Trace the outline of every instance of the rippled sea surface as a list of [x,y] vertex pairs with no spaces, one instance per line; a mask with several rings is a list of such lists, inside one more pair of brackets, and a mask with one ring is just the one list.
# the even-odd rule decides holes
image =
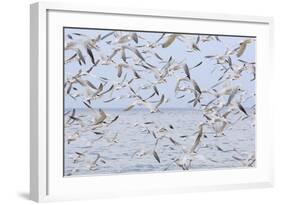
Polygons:
[[[119,115],[119,119],[110,125],[95,130],[87,129],[87,126],[83,127],[78,123],[74,123],[70,126],[65,126],[64,165],[65,176],[76,175],[114,174],[119,173],[148,172],[170,170],[183,170],[174,161],[183,156],[182,147],[189,149],[195,141],[199,123],[204,121],[202,113],[198,111],[184,110],[162,109],[161,112],[151,114],[146,110],[133,110],[126,112],[119,110],[105,110],[109,117],[114,118],[114,116]],[[201,140],[197,154],[192,161],[190,166],[190,170],[214,169],[221,168],[227,169],[232,168],[239,168],[247,166],[237,159],[245,159],[250,155],[255,153],[255,129],[252,117],[243,120],[239,120],[233,126],[229,126],[225,129],[224,136],[216,137],[214,133],[210,127],[205,127],[204,132],[205,136]],[[85,122],[89,122],[94,115],[87,110],[76,110],[76,115],[81,117]],[[165,136],[159,141],[155,150],[160,158],[160,163],[156,160],[151,151],[155,148],[155,142],[156,140],[148,130],[154,131],[157,137]],[[79,132],[80,138],[68,144],[66,139],[76,132]],[[175,145],[167,138],[171,137],[183,146]],[[91,165],[100,154],[100,158],[95,166],[91,168]],[[232,116],[232,121],[235,121],[236,116]],[[218,146],[225,151],[220,151],[216,146]],[[83,154],[79,158],[77,152]],[[148,152],[143,155],[143,152]]]

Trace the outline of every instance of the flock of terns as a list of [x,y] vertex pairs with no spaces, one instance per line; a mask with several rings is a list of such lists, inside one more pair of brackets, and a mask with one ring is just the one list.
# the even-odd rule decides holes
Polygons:
[[[153,149],[143,149],[137,150],[132,154],[132,158],[136,157],[151,156],[161,164],[161,157],[157,151],[159,142],[167,138],[173,147],[180,149],[182,154],[172,160],[170,165],[164,169],[168,170],[173,163],[183,170],[189,170],[194,160],[202,158],[213,162],[217,161],[201,154],[199,150],[203,147],[202,142],[205,137],[226,137],[225,131],[232,128],[237,122],[251,118],[253,122],[251,126],[254,126],[255,112],[255,104],[248,107],[243,106],[249,101],[255,99],[255,93],[251,93],[241,86],[240,78],[246,73],[250,76],[249,81],[255,81],[256,77],[255,70],[255,61],[249,62],[243,59],[243,55],[250,44],[255,43],[255,38],[246,38],[232,48],[226,48],[224,53],[205,56],[197,63],[191,65],[185,60],[178,61],[172,55],[166,60],[159,51],[172,47],[175,42],[183,44],[186,48],[185,52],[189,54],[201,52],[202,45],[213,41],[223,44],[221,37],[214,35],[194,35],[171,33],[154,33],[155,41],[148,40],[139,32],[109,31],[104,35],[91,36],[78,32],[68,33],[65,37],[65,43],[64,47],[65,57],[64,65],[71,63],[76,66],[76,73],[65,70],[66,75],[64,83],[65,95],[80,103],[88,110],[87,116],[79,115],[75,107],[64,114],[64,128],[76,127],[73,133],[65,133],[65,146],[76,142],[85,133],[91,133],[92,139],[84,148],[90,148],[98,141],[103,140],[110,145],[119,144],[118,133],[111,137],[106,135],[106,130],[120,118],[121,114],[112,116],[103,109],[95,107],[95,101],[99,100],[106,104],[125,99],[130,99],[131,103],[124,107],[122,112],[128,112],[136,108],[145,107],[149,113],[161,112],[161,107],[169,103],[171,99],[158,87],[173,79],[176,83],[174,90],[176,99],[184,99],[202,114],[202,122],[197,125],[197,130],[193,133],[194,140],[192,144],[179,143],[174,137],[169,136],[165,133],[176,128],[171,124],[166,128],[162,127],[158,130],[152,130],[148,127],[144,130],[156,140]],[[210,69],[210,64],[213,64],[210,73],[216,72],[219,76],[216,83],[208,88],[202,88],[193,75],[194,69]],[[246,156],[240,153],[234,148],[226,151],[217,145],[212,146],[219,152],[232,152],[238,154],[231,157],[240,162],[242,166],[250,167],[255,165],[255,156],[252,152]],[[87,161],[88,169],[94,171],[107,162],[101,154],[96,153],[94,158]],[[113,80],[96,74],[96,69],[110,69],[117,74]],[[87,151],[78,151],[73,154],[73,163],[85,162]],[[102,44],[108,45],[111,49],[110,54],[102,48]],[[143,128],[156,122],[148,121],[142,124]],[[79,171],[79,166],[67,174],[71,175]],[[143,89],[152,94],[146,96],[141,95]],[[124,91],[122,95],[117,95],[120,90]],[[205,62],[208,62],[208,68],[204,67]],[[135,127],[140,126],[136,122]],[[188,136],[180,136],[183,138]]]

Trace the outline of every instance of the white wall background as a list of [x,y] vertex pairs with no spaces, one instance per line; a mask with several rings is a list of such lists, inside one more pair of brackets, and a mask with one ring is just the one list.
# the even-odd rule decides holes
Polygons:
[[[29,184],[29,4],[35,2],[28,0],[7,0],[1,2],[0,11],[1,18],[0,43],[0,137],[0,204],[31,204],[32,202],[28,200]],[[192,193],[163,196],[153,196],[129,198],[78,202],[68,202],[65,204],[90,204],[94,203],[101,204],[120,204],[124,205],[135,204],[225,204],[229,205],[236,204],[252,204],[256,203],[265,204],[281,204],[281,146],[280,133],[281,119],[279,122],[279,117],[281,113],[278,104],[280,102],[281,88],[280,56],[281,18],[280,6],[277,0],[265,0],[255,1],[237,0],[233,1],[219,0],[197,0],[193,1],[183,0],[102,0],[103,1],[92,0],[91,2],[102,6],[136,8],[141,8],[194,11],[269,16],[273,16],[275,21],[275,28],[274,32],[275,38],[275,72],[272,77],[276,84],[276,96],[273,100],[276,107],[276,112],[271,114],[275,115],[275,120],[272,124],[275,131],[275,174],[276,183],[275,188],[199,193]],[[79,0],[82,4],[83,0]]]

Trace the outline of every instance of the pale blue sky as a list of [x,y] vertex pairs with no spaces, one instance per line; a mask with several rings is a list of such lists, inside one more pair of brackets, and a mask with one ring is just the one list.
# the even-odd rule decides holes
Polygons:
[[[214,40],[204,43],[200,42],[199,44],[200,52],[187,52],[188,48],[187,44],[177,40],[168,48],[161,48],[161,47],[154,49],[166,62],[171,56],[178,62],[184,60],[185,63],[191,67],[202,61],[204,62],[201,66],[191,71],[192,78],[196,80],[202,90],[206,90],[212,85],[216,83],[218,78],[221,76],[221,72],[210,72],[213,70],[215,61],[203,57],[209,55],[224,54],[226,48],[235,49],[242,40],[246,39],[246,37],[227,36],[219,36],[221,42]],[[185,98],[177,99],[174,92],[176,81],[176,77],[169,77],[166,83],[157,86],[160,92],[170,99],[170,102],[162,106],[164,108],[192,108],[191,104],[186,103],[191,99],[193,95],[189,94]],[[109,103],[104,103],[103,101],[112,98],[108,95],[100,99],[92,102],[93,107],[100,108],[124,108],[134,101],[130,99],[115,100]],[[124,75],[124,73],[119,80],[117,76],[117,69],[112,65],[99,65],[93,69],[92,74],[108,78],[116,82],[121,80]],[[112,31],[109,30],[83,29],[69,28],[65,28],[65,35],[75,33],[79,33],[87,35],[95,39],[99,34],[104,35]],[[70,63],[65,65],[65,79],[77,73],[79,69],[86,71],[91,65],[89,58],[86,58],[87,64],[81,66],[76,62]],[[255,93],[255,81],[250,81],[252,78],[252,74],[244,72],[242,77],[236,83],[242,86],[243,89],[248,91],[248,93]],[[255,60],[255,42],[248,45],[244,53],[240,58],[247,61],[254,62]],[[110,56],[113,48],[117,45],[108,45],[105,42],[113,39],[115,37],[111,36],[98,43],[101,53]],[[82,98],[75,100],[66,95],[65,98],[65,108],[74,108],[85,107],[82,102]],[[137,32],[137,34],[149,41],[154,42],[160,37],[162,33],[152,32]],[[164,66],[164,63],[159,63],[160,60],[154,56],[147,59],[148,62],[160,68]],[[153,75],[146,72],[138,72],[144,79],[153,81]],[[128,94],[129,90],[127,88],[114,93],[112,97],[116,97]],[[146,83],[142,80],[136,80],[130,85],[135,89]],[[140,93],[144,98],[152,94],[152,90],[141,90]],[[98,87],[99,83],[96,79],[90,77],[86,78]],[[133,76],[132,72],[128,69],[123,70],[128,73],[128,81]],[[120,54],[118,54],[113,58],[117,62],[122,62]],[[250,99],[244,106],[252,106],[254,103],[254,99]],[[183,70],[176,72],[176,76],[181,77],[185,76]],[[74,53],[70,51],[65,51],[65,57],[68,58]],[[233,64],[241,64],[234,56],[232,59]],[[94,57],[95,55],[96,61],[99,57],[98,52],[93,49]],[[132,52],[126,52],[128,57],[133,56]],[[144,41],[140,39],[138,45],[143,45]],[[138,70],[143,70],[143,67],[134,67]],[[136,45],[134,41],[129,42],[132,46]],[[108,83],[105,89],[110,87],[112,83]],[[153,101],[159,98],[156,97],[151,99]],[[196,39],[197,35],[195,34],[192,38]],[[79,89],[79,85],[75,87]],[[177,96],[181,96],[180,92]],[[124,34],[129,33],[124,31]],[[207,100],[211,99],[210,96]],[[129,58],[128,62],[131,62]]]

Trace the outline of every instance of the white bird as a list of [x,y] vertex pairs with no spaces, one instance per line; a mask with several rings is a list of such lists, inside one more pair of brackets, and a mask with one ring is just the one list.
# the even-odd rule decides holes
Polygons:
[[98,152],[96,155],[96,159],[92,161],[90,161],[88,165],[89,165],[89,170],[94,171],[96,170],[99,164],[98,163],[99,161],[104,164],[106,163],[106,161],[102,159],[101,160],[101,156]]
[[134,158],[136,156],[141,157],[149,155],[152,155],[157,161],[159,163],[161,162],[160,158],[158,154],[155,149],[147,149],[149,150],[142,149],[138,149],[137,151],[133,153],[132,158]]
[[92,120],[91,120],[93,124],[93,125],[97,125],[103,123],[104,121],[107,117],[106,113],[101,109],[100,108],[96,114],[95,112],[95,114]]
[[236,52],[237,57],[238,57],[242,56],[244,52],[246,49],[247,45],[251,43],[253,41],[250,39],[246,39],[242,41],[241,40],[239,47],[237,49],[237,54]]
[[80,135],[78,131],[76,131],[72,136],[71,134],[68,138],[67,136],[67,143],[69,144],[74,141],[75,141],[80,138]]

